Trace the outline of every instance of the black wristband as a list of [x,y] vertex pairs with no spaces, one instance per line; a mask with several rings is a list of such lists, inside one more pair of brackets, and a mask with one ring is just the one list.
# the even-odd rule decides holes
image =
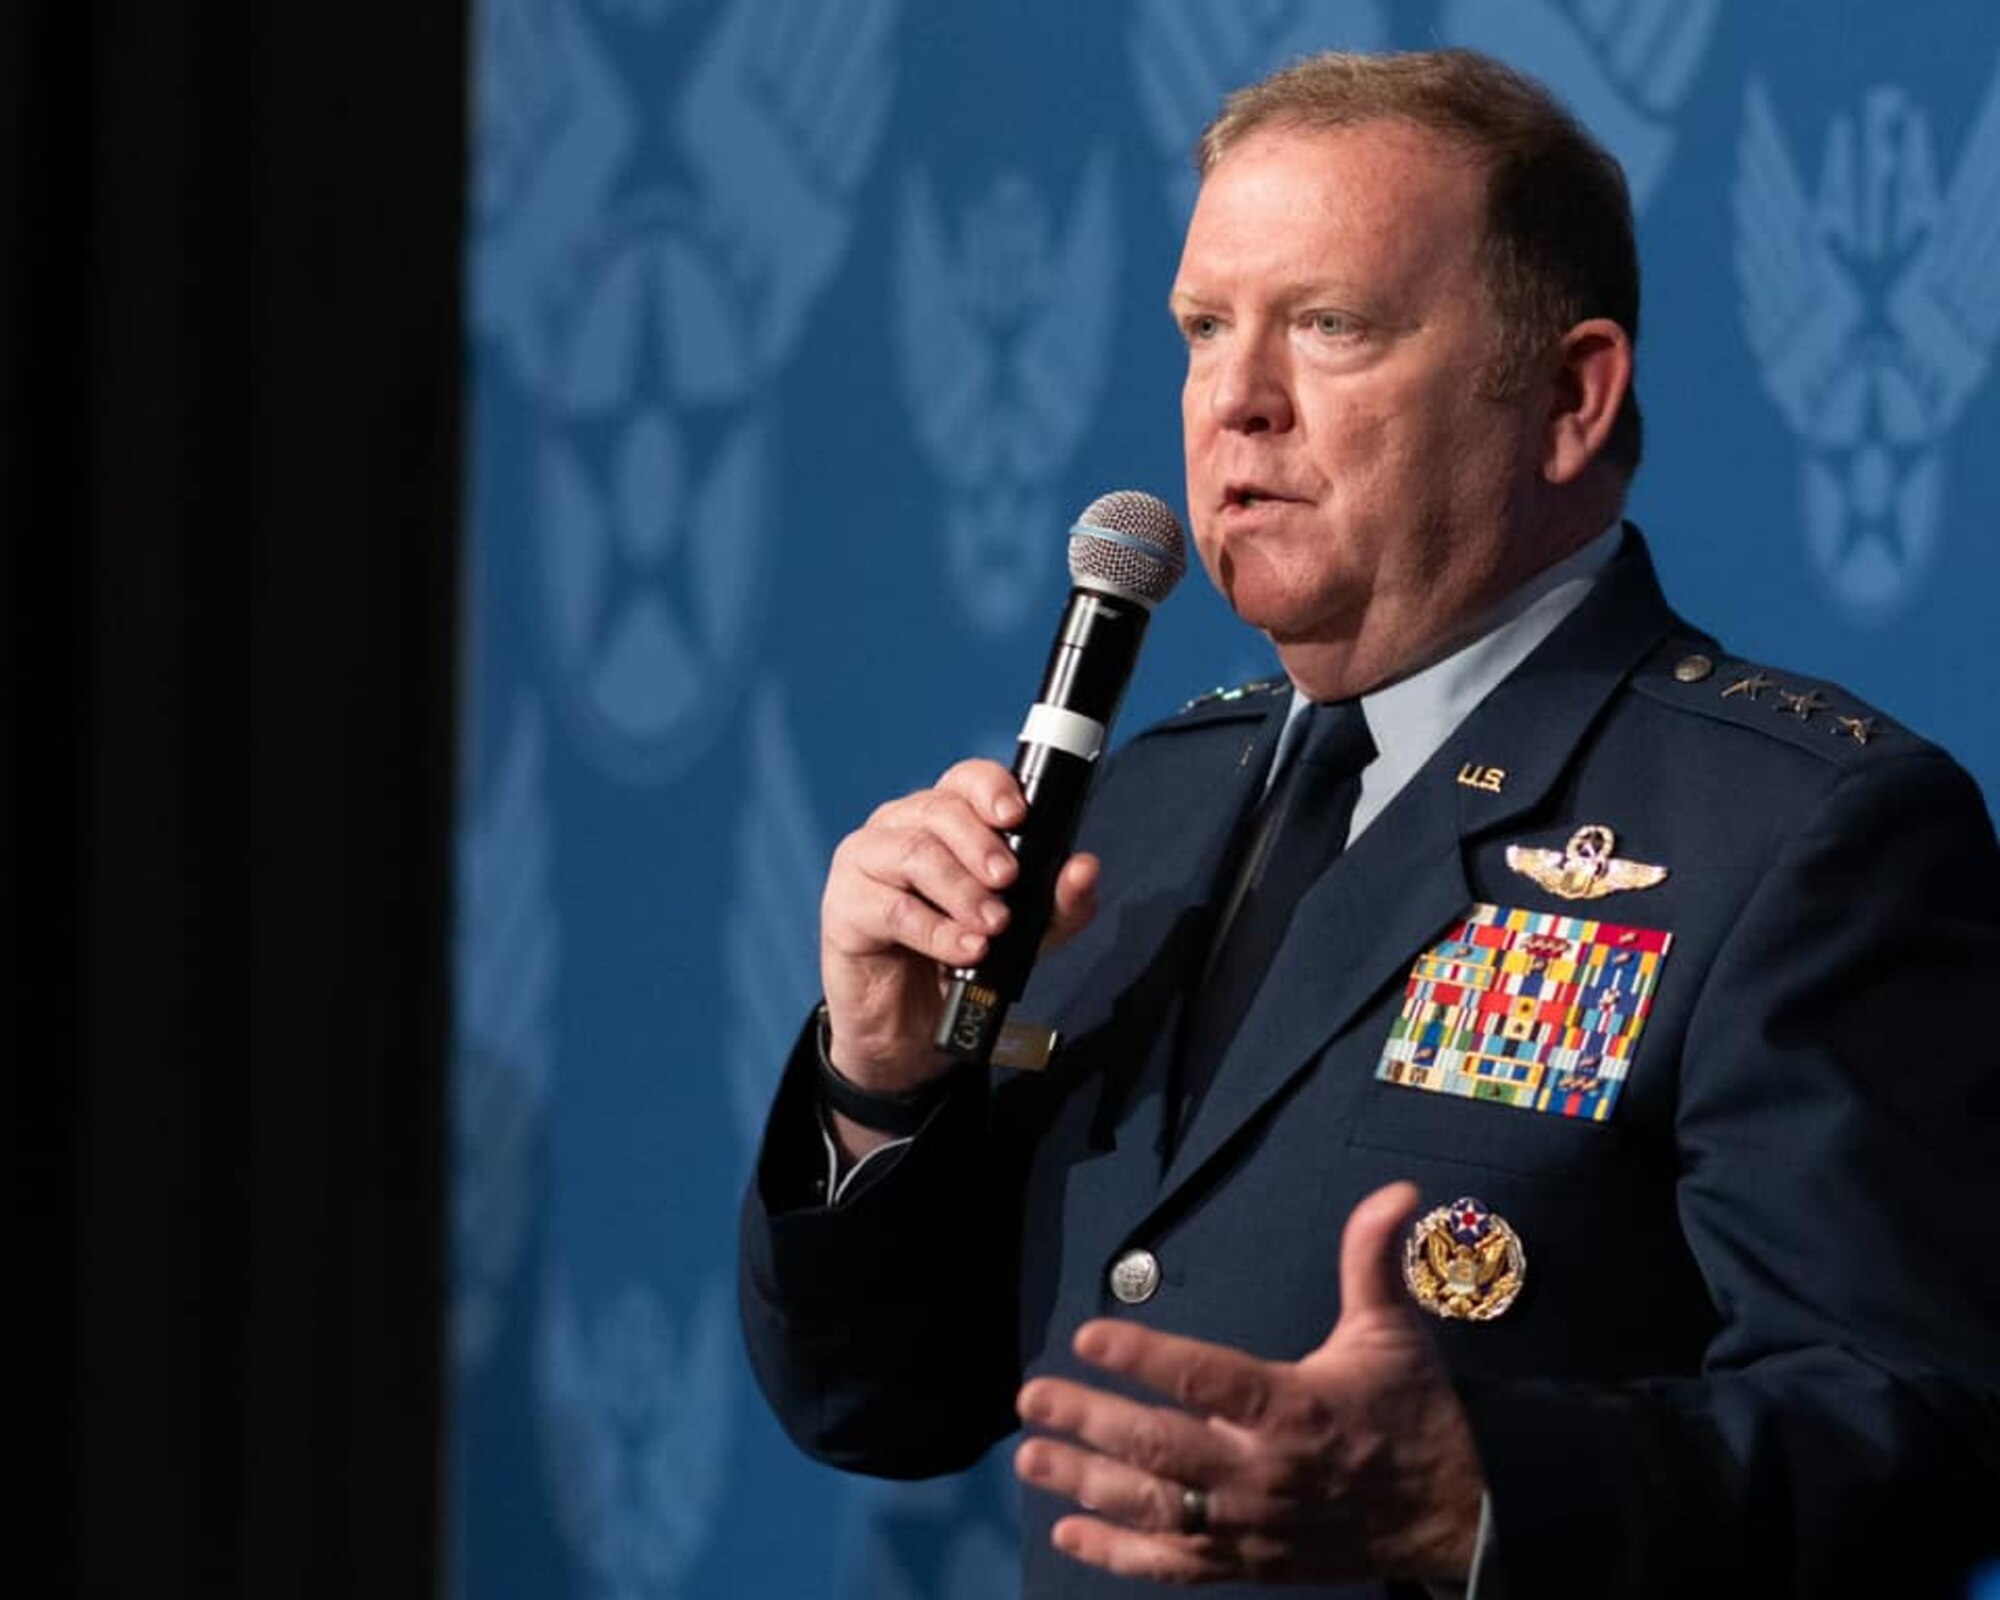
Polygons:
[[820,1096],[827,1107],[867,1129],[901,1138],[914,1136],[951,1089],[952,1073],[904,1092],[866,1090],[842,1075],[829,1059],[830,1030],[826,1010],[822,1003],[815,1017],[815,1056]]

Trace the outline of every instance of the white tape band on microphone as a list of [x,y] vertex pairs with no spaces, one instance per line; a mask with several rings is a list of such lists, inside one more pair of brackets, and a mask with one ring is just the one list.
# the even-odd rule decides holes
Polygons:
[[1019,737],[1021,742],[1054,748],[1087,761],[1095,761],[1103,746],[1106,730],[1102,723],[1056,706],[1038,702],[1030,707]]

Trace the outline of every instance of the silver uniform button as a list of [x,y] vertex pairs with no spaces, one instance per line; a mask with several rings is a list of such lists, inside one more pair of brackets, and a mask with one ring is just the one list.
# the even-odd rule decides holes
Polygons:
[[1146,1302],[1156,1293],[1161,1281],[1161,1271],[1157,1258],[1147,1249],[1132,1249],[1121,1255],[1113,1264],[1109,1273],[1109,1286],[1112,1294],[1121,1304],[1136,1305]]
[[1693,683],[1705,680],[1714,670],[1714,661],[1705,654],[1692,653],[1681,658],[1673,668],[1673,675],[1680,683]]

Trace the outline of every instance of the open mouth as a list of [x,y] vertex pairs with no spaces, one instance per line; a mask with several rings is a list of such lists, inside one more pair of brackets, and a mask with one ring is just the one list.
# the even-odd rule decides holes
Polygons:
[[1275,502],[1284,498],[1255,486],[1241,485],[1231,485],[1225,491],[1224,504],[1227,509],[1251,509],[1264,504]]

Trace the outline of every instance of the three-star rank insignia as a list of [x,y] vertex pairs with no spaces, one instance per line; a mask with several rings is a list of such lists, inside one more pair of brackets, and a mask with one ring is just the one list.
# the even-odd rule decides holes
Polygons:
[[[1791,718],[1801,724],[1824,728],[1831,736],[1866,746],[1879,732],[1877,718],[1858,707],[1849,715],[1817,687],[1789,688],[1760,669],[1745,669],[1721,690],[1721,699],[1739,699],[1761,705],[1775,714]],[[1774,692],[1769,702],[1760,698],[1765,689]],[[1824,720],[1814,722],[1819,713],[1828,713]],[[1684,682],[1688,681],[1677,668],[1675,675]]]
[[1505,853],[1508,866],[1548,892],[1566,900],[1597,899],[1617,892],[1649,888],[1663,881],[1668,874],[1667,866],[1621,859],[1614,854],[1616,835],[1608,826],[1589,823],[1575,830],[1562,851],[1510,844]]
[[1477,1199],[1462,1197],[1421,1217],[1413,1226],[1405,1242],[1403,1266],[1405,1285],[1419,1306],[1443,1320],[1487,1321],[1498,1317],[1516,1302],[1525,1280],[1526,1262],[1521,1240],[1511,1226]]

